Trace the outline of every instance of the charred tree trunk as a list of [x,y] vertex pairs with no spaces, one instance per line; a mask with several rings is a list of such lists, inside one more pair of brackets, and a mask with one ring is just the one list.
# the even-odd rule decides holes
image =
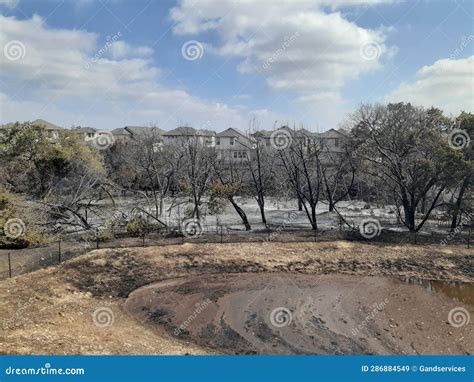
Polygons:
[[231,195],[229,198],[229,200],[230,202],[240,217],[241,218],[246,230],[247,231],[251,230],[251,227],[248,221],[247,215],[246,214],[243,210],[235,201]]
[[405,225],[406,225],[410,232],[414,232],[416,228],[415,227],[415,209],[410,207],[409,205],[404,205],[404,215]]
[[313,231],[318,229],[317,225],[316,210],[316,204],[312,204],[311,207],[311,223]]
[[303,205],[300,198],[298,197],[297,196],[298,207],[298,211],[303,211]]
[[458,224],[458,218],[460,210],[460,207],[469,181],[469,177],[468,177],[466,178],[465,178],[461,186],[455,205],[453,212],[451,225],[450,228],[450,232],[454,231]]
[[257,196],[257,202],[260,210],[261,218],[263,224],[267,225],[267,224],[264,207],[264,200],[263,196],[259,196],[258,198]]

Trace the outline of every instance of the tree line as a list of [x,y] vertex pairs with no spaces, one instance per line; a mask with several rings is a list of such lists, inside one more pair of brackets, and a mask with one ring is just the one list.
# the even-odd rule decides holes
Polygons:
[[108,202],[115,206],[117,197],[123,192],[137,194],[137,200],[147,200],[133,204],[131,220],[138,216],[161,226],[166,225],[164,201],[169,199],[172,208],[182,204],[188,217],[201,220],[204,206],[209,213],[217,213],[229,202],[247,231],[253,229],[238,197],[253,197],[259,207],[261,223],[268,224],[265,206],[268,197],[291,197],[295,199],[295,207],[304,212],[313,230],[318,230],[317,205],[326,203],[330,212],[337,213],[348,226],[352,225],[340,214],[338,206],[341,201],[354,199],[393,206],[400,222],[411,232],[419,231],[435,210],[442,210],[451,221],[452,232],[468,217],[472,218],[473,148],[470,142],[474,134],[474,114],[464,112],[455,118],[446,117],[438,108],[425,109],[406,103],[384,105],[374,104],[363,105],[348,117],[344,125],[351,134],[339,150],[333,151],[316,141],[292,138],[290,144],[280,147],[269,146],[259,139],[253,139],[248,148],[249,154],[237,162],[202,143],[201,136],[190,136],[165,145],[158,131],[152,128],[144,135],[129,141],[118,141],[103,151],[86,143],[83,138],[68,130],[62,130],[57,138],[51,139],[42,128],[26,123],[16,123],[13,127],[0,130],[0,227],[15,218],[20,218],[29,227],[20,238],[5,238],[5,227],[2,241],[10,243],[20,240],[34,242],[45,232],[52,233],[74,228],[92,230],[97,217],[104,213],[100,203]]

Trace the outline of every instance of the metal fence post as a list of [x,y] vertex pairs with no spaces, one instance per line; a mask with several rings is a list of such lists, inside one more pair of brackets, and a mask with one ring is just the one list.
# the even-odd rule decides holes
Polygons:
[[144,248],[145,246],[145,232],[142,237],[142,244]]
[[9,278],[12,278],[12,274],[11,261],[11,256],[9,252],[8,254],[8,258],[9,274]]
[[99,239],[97,236],[96,241],[96,249],[99,249]]
[[223,227],[221,224],[220,228],[221,238],[221,245],[223,242]]
[[61,240],[59,240],[58,243],[58,262],[61,263]]
[[471,224],[470,223],[468,236],[467,243],[467,247],[469,250],[470,246],[470,240],[472,228],[471,226],[473,225]]

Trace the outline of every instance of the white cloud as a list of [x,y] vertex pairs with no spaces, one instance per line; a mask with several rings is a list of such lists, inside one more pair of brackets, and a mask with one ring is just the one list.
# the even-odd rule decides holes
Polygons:
[[111,53],[113,58],[123,58],[129,56],[148,56],[153,54],[153,49],[149,47],[145,46],[134,47],[130,45],[123,41],[116,41],[111,44]]
[[0,0],[0,6],[4,6],[10,9],[12,9],[16,7],[19,1],[20,0]]
[[462,59],[443,59],[436,61],[433,65],[422,67],[416,74],[416,80],[413,82],[404,82],[398,86],[395,90],[386,95],[384,101],[389,102],[397,102],[404,101],[428,107],[434,106],[455,115],[462,111],[474,111],[474,56]]
[[67,127],[73,125],[90,125],[100,128],[114,128],[129,124],[148,124],[153,121],[163,128],[173,128],[181,122],[196,126],[206,124],[217,131],[229,126],[247,126],[249,117],[224,104],[200,99],[182,90],[175,90],[161,84],[159,80],[160,70],[153,65],[151,59],[140,57],[150,53],[144,48],[125,45],[125,58],[114,58],[113,52],[101,45],[96,34],[78,30],[50,29],[44,23],[42,18],[37,16],[26,20],[0,16],[0,46],[4,47],[7,43],[15,40],[21,42],[24,48],[19,59],[13,60],[2,53],[0,57],[1,103],[1,122],[32,120],[42,118]]
[[171,18],[175,23],[174,32],[179,35],[193,35],[208,31],[217,32],[221,42],[213,46],[206,44],[207,50],[224,57],[233,57],[242,58],[238,68],[239,72],[263,75],[269,88],[278,92],[286,91],[297,94],[298,105],[306,105],[314,109],[318,102],[326,103],[331,100],[324,97],[328,94],[339,99],[339,93],[352,80],[363,74],[382,68],[383,60],[394,50],[385,45],[387,29],[381,28],[377,30],[362,28],[355,23],[344,18],[339,11],[328,12],[327,8],[332,10],[341,6],[368,5],[391,1],[377,0],[341,0],[334,2],[327,0],[301,0],[268,2],[258,1],[207,0],[197,3],[192,0],[183,0],[171,12]]

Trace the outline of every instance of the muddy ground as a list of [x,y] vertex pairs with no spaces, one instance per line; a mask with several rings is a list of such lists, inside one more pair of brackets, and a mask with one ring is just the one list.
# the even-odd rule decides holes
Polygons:
[[[126,301],[132,292],[143,286],[165,280],[192,276],[199,281],[216,274],[231,281],[231,277],[221,275],[252,273],[260,282],[271,273],[285,275],[296,280],[303,275],[351,275],[374,282],[382,276],[468,282],[474,282],[474,251],[458,246],[444,247],[438,246],[384,245],[366,244],[338,241],[329,243],[207,244],[187,244],[162,247],[107,250],[98,250],[56,266],[13,278],[0,283],[0,306],[3,320],[0,352],[11,354],[213,354],[232,353],[228,347],[204,341],[197,336],[175,335],[176,328],[152,325],[127,307]],[[277,353],[286,353],[289,348],[291,353],[326,353],[343,348],[342,353],[401,353],[420,354],[427,353],[472,354],[472,322],[457,328],[448,323],[448,311],[461,306],[473,316],[472,307],[441,294],[433,296],[431,311],[415,305],[420,301],[428,301],[426,296],[411,300],[411,292],[400,293],[404,287],[416,288],[403,284],[398,295],[391,296],[393,304],[387,303],[383,310],[390,316],[378,326],[371,327],[365,336],[381,346],[361,346],[352,330],[355,324],[371,312],[365,302],[358,315],[353,314],[356,304],[343,315],[354,321],[343,330],[339,327],[330,327],[324,346],[303,348],[282,346],[276,338],[276,348],[267,336],[272,334],[264,330],[262,335],[267,345]],[[268,353],[254,343],[248,346],[243,343],[234,353]],[[369,288],[357,288],[359,301],[370,295]],[[166,312],[155,309],[155,318],[173,319]],[[341,294],[353,281],[340,281]],[[174,327],[186,316],[184,310],[177,317]],[[366,302],[383,301],[382,294]],[[238,305],[227,295],[229,307]],[[246,285],[235,282],[235,292]],[[431,346],[421,340],[427,337],[433,340]],[[436,317],[430,317],[427,312],[440,311]],[[376,340],[378,331],[387,341]],[[234,332],[241,325],[237,322],[232,323]],[[197,307],[191,306],[187,309],[191,315]],[[338,336],[331,347],[332,335]],[[319,318],[327,324],[329,317]],[[316,319],[315,324],[326,325]],[[231,321],[223,320],[224,327]],[[313,337],[323,336],[323,331]]]
[[157,331],[231,354],[409,354],[413,353],[444,354],[464,354],[474,351],[474,332],[467,330],[454,331],[452,326],[446,324],[447,313],[457,305],[441,294],[432,294],[424,289],[390,278],[333,274],[323,275],[310,275],[277,272],[273,273],[258,273],[203,275],[164,281],[140,288],[132,293],[125,303],[125,310],[142,322]]

